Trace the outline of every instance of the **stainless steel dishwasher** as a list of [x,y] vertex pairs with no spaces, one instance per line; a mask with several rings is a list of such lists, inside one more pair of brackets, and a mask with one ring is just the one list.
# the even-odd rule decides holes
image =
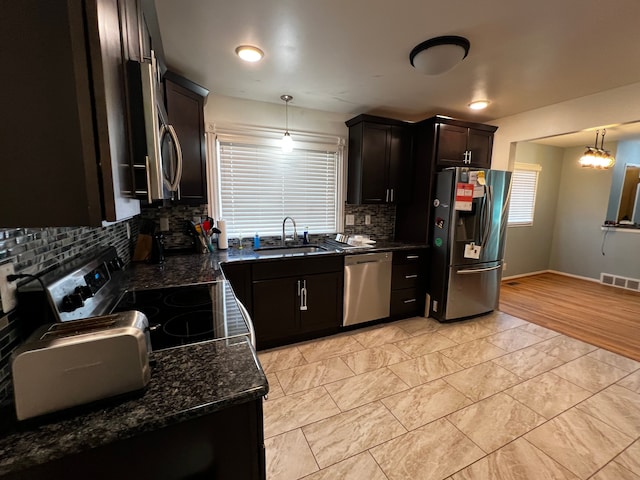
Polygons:
[[351,255],[345,256],[344,295],[344,305],[343,326],[351,325],[388,317],[390,313],[390,305],[392,266],[392,252]]

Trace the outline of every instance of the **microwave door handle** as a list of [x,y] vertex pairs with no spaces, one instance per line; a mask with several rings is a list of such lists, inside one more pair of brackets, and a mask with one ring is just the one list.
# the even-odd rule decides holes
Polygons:
[[173,126],[167,123],[166,127],[168,130],[169,134],[173,140],[175,146],[176,160],[176,170],[173,181],[169,187],[171,191],[177,191],[182,178],[183,163],[183,159],[182,150],[178,137]]

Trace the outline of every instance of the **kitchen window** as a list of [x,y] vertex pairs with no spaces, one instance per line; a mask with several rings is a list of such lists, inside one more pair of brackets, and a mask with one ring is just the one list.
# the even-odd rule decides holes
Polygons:
[[513,172],[508,221],[508,226],[529,226],[533,225],[536,195],[539,174],[542,169],[541,165],[536,164],[516,163]]
[[213,179],[213,211],[217,218],[225,218],[227,225],[227,232],[230,237],[251,236],[257,233],[261,236],[281,236],[283,220],[287,215],[295,219],[299,235],[308,225],[310,234],[333,233],[340,231],[343,206],[342,185],[343,172],[342,157],[342,140],[336,137],[328,137],[291,132],[295,142],[293,153],[283,153],[280,144],[282,132],[266,130],[237,131],[218,131],[208,135],[209,158],[214,158]]

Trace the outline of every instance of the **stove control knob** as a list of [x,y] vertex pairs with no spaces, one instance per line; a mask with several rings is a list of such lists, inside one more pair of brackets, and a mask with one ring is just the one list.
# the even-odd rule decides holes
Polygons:
[[62,311],[71,312],[79,308],[84,306],[84,301],[81,294],[77,293],[73,293],[67,295],[62,298]]
[[121,258],[119,257],[114,257],[109,261],[107,265],[110,272],[119,271],[117,270],[122,270],[124,264]]
[[91,288],[89,286],[85,285],[86,286],[77,286],[74,291],[75,294],[79,294],[83,300],[85,300],[93,296],[93,292]]

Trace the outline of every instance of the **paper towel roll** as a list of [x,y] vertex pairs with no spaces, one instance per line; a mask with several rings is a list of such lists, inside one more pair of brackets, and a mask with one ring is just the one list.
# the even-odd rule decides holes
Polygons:
[[226,228],[226,221],[220,218],[217,222],[217,228],[221,231],[218,235],[218,247],[220,250],[224,250],[228,249],[228,242]]

